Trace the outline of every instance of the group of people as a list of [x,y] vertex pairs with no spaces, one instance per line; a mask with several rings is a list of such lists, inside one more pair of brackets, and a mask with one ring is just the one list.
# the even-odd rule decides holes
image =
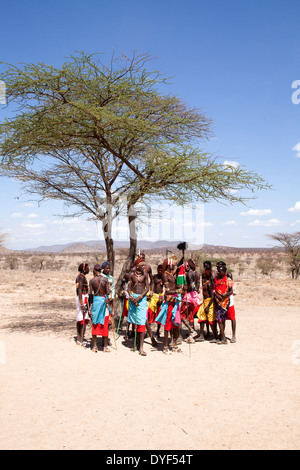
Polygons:
[[[140,355],[145,356],[144,345],[145,335],[149,335],[152,345],[157,347],[160,336],[160,331],[163,326],[163,354],[170,354],[174,352],[180,352],[180,343],[184,341],[191,343],[204,341],[206,336],[212,343],[226,344],[225,327],[227,319],[231,321],[232,335],[230,342],[236,342],[236,324],[232,275],[228,272],[225,262],[221,261],[216,264],[215,272],[210,261],[204,261],[201,276],[197,271],[193,259],[185,261],[184,256],[178,261],[176,257],[166,258],[157,268],[157,273],[153,275],[151,266],[145,262],[145,254],[139,254],[123,280],[123,289],[121,293],[122,303],[121,313],[118,324],[117,335],[123,319],[127,317],[126,340],[131,336],[134,340],[133,350],[137,349]],[[111,351],[108,344],[109,330],[109,320],[113,312],[114,286],[113,277],[109,274],[110,269],[109,262],[101,264],[96,264],[93,269],[93,277],[88,283],[86,276],[89,272],[88,264],[81,263],[78,269],[79,273],[76,279],[77,301],[77,344],[84,345],[84,336],[87,323],[92,321],[92,351],[97,352],[97,336],[102,336],[104,341],[103,352]],[[183,339],[180,328],[184,325],[188,333],[187,338]],[[195,328],[197,318],[200,329]],[[154,334],[153,324],[156,324],[156,331]],[[113,320],[111,324],[114,332]]]

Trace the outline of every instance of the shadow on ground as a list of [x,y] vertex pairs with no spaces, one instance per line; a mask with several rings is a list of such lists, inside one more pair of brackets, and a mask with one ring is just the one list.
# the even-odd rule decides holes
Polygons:
[[10,314],[8,319],[3,318],[1,324],[1,329],[6,330],[10,333],[19,332],[31,333],[54,334],[61,336],[72,335],[76,329],[76,313],[74,301],[70,300],[62,299],[63,300],[43,301],[33,302],[29,304],[16,304],[12,307],[12,311],[16,311],[15,315]]

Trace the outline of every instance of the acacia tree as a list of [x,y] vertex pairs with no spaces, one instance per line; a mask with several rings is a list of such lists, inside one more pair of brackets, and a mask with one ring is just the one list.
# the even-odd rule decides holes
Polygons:
[[7,239],[7,234],[4,233],[0,231],[0,251],[3,251],[5,249],[4,246],[5,243]]
[[221,165],[219,161],[199,148],[199,141],[208,138],[211,132],[211,121],[198,110],[190,109],[179,97],[162,94],[160,89],[166,82],[165,76],[156,71],[149,71],[146,67],[151,59],[147,54],[135,55],[131,58],[112,59],[109,66],[102,64],[95,55],[79,54],[69,57],[60,69],[42,63],[19,66],[10,65],[1,76],[7,87],[7,104],[16,103],[18,108],[13,118],[5,120],[0,126],[1,175],[17,178],[23,182],[25,191],[39,195],[41,199],[59,198],[75,211],[71,215],[87,213],[93,218],[102,222],[108,260],[114,268],[114,247],[111,232],[113,218],[125,211],[130,225],[130,249],[122,270],[121,277],[134,257],[137,240],[135,229],[136,214],[135,207],[137,202],[148,203],[150,198],[167,200],[180,204],[199,201],[206,202],[212,199],[230,202],[243,201],[248,199],[236,192],[245,189],[253,190],[267,188],[266,184],[260,176],[244,169]]
[[267,235],[269,238],[279,243],[282,245],[287,255],[288,262],[290,267],[291,274],[293,279],[298,279],[300,272],[300,232],[289,233],[285,233],[277,232],[279,233]]

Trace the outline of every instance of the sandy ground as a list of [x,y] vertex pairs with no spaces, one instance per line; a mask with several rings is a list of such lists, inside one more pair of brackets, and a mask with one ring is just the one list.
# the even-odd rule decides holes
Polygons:
[[[182,345],[183,352],[167,356],[162,353],[162,342],[156,350],[146,338],[146,358],[124,345],[123,331],[111,353],[105,355],[100,348],[97,354],[76,345],[74,273],[52,272],[32,273],[20,270],[1,272],[0,365],[1,381],[0,446],[2,450],[45,449],[161,450],[300,449],[300,327],[300,281],[266,279],[235,282],[237,325],[237,344],[214,345],[208,342]],[[231,326],[228,321],[226,332],[231,338]],[[85,338],[91,339],[91,331],[89,327]]]

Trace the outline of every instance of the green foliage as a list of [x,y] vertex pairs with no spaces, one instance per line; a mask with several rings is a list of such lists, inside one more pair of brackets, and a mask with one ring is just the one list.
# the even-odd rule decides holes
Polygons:
[[[0,76],[6,85],[8,105],[17,105],[16,115],[0,123],[0,175],[16,178],[22,182],[24,191],[36,196],[42,201],[48,199],[61,199],[73,215],[89,214],[92,219],[101,220],[107,248],[107,258],[114,264],[114,252],[111,231],[113,219],[121,213],[127,214],[131,227],[135,225],[137,215],[131,210],[138,201],[147,204],[161,200],[168,201],[181,205],[214,200],[231,203],[244,202],[249,198],[242,191],[249,190],[252,198],[255,191],[268,188],[266,182],[256,173],[243,168],[224,165],[218,159],[204,151],[200,146],[211,134],[212,121],[199,110],[189,107],[179,97],[161,93],[168,79],[158,71],[149,70],[150,56],[143,54],[113,59],[109,65],[104,65],[96,54],[89,55],[82,52],[70,56],[60,68],[42,63],[18,66],[6,64],[7,68]],[[135,234],[133,230],[128,261],[135,255]]]
[[274,271],[277,267],[277,263],[278,262],[274,261],[273,257],[260,257],[256,262],[255,268],[262,274],[266,276],[271,276]]
[[[145,54],[134,56],[131,60],[125,56],[111,63],[109,68],[102,64],[95,55],[80,53],[72,57],[59,69],[42,63],[11,66],[0,77],[7,85],[7,101],[16,103],[19,107],[16,116],[3,122],[0,127],[2,164],[2,171],[4,175],[17,177],[26,184],[29,191],[39,194],[43,198],[60,198],[84,212],[92,212],[93,216],[100,218],[97,210],[100,202],[118,204],[122,195],[134,203],[149,195],[182,204],[198,201],[205,202],[213,199],[233,202],[248,199],[235,193],[242,189],[263,189],[268,187],[260,176],[240,167],[224,166],[215,158],[198,148],[198,142],[211,134],[211,120],[198,110],[190,108],[178,97],[162,94],[158,89],[167,81],[163,74],[145,69],[151,58]],[[104,191],[106,198],[100,196]]]
[[285,251],[288,263],[290,267],[290,271],[293,279],[298,279],[300,272],[300,232],[296,232],[292,233],[279,233],[268,235],[269,238],[273,240],[282,245]]

